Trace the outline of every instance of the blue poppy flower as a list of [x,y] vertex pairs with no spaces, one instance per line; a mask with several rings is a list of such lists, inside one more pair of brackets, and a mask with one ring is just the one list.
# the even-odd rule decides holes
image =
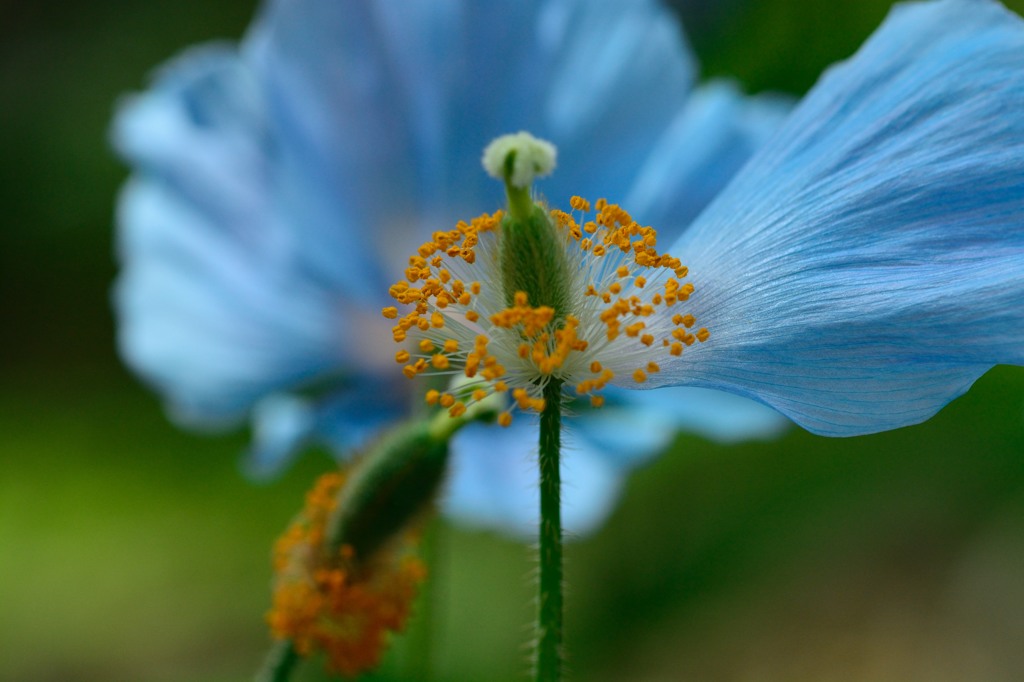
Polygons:
[[[378,316],[390,281],[405,265],[405,254],[428,234],[497,204],[502,191],[479,172],[479,152],[490,139],[509,130],[528,129],[557,142],[563,156],[558,175],[543,190],[556,205],[577,192],[620,199],[641,219],[677,236],[781,122],[791,105],[784,97],[745,97],[728,81],[695,86],[695,65],[673,17],[653,1],[523,0],[495,3],[280,0],[267,3],[240,45],[216,44],[193,48],[163,68],[148,91],[125,99],[114,122],[113,143],[134,170],[120,197],[118,213],[121,272],[115,291],[120,349],[127,363],[164,396],[175,420],[194,427],[217,427],[252,418],[255,438],[249,464],[256,473],[270,474],[302,447],[319,440],[343,453],[421,401],[395,369],[387,324]],[[605,516],[627,470],[664,447],[680,427],[723,441],[776,434],[785,424],[776,413],[755,402],[715,391],[681,388],[655,402],[626,391],[611,398],[603,412],[574,419],[566,461],[566,526],[583,533]],[[447,509],[462,520],[493,527],[531,530],[536,513],[534,438],[524,422],[506,431],[471,426],[457,437]],[[621,424],[642,424],[628,443],[621,438]]]
[[[565,238],[549,242],[566,255],[545,261],[566,267],[564,277],[548,278],[568,303],[557,319],[552,308],[531,308],[522,290],[511,308],[494,257],[465,257],[477,241],[486,251],[505,238],[492,217],[443,235],[463,248],[448,250],[430,240],[420,252],[424,257],[440,250],[439,263],[425,261],[391,289],[395,300],[418,307],[398,322],[395,339],[425,314],[427,338],[480,349],[464,359],[466,376],[475,376],[481,355],[500,368],[501,390],[511,390],[521,409],[536,409],[542,387],[553,377],[583,393],[600,393],[609,382],[629,387],[694,386],[729,391],[765,402],[812,432],[833,436],[859,435],[914,424],[929,418],[996,363],[1024,364],[1024,117],[1024,21],[993,0],[942,0],[898,6],[853,59],[830,70],[779,130],[665,254],[658,254],[652,229],[638,226],[619,206],[597,205],[598,218],[581,229],[570,213],[551,213]],[[432,276],[432,267],[447,267],[459,280],[495,284],[454,301]],[[542,147],[526,145],[519,154],[536,154],[535,167],[546,171],[554,157]],[[490,174],[504,176],[502,157],[484,156]],[[412,374],[432,370],[423,358],[405,368]],[[575,197],[573,211],[589,212],[589,202]],[[421,289],[410,290],[412,281],[426,280]],[[666,399],[654,391],[652,405]]]

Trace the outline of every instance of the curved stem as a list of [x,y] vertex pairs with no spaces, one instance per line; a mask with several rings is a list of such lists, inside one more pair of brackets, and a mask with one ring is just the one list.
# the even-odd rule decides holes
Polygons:
[[551,381],[544,389],[545,408],[541,414],[539,452],[541,517],[540,522],[540,585],[536,661],[536,681],[541,682],[556,682],[561,679],[562,657],[563,610],[562,537],[560,499],[560,467],[561,381]]
[[433,679],[433,654],[435,633],[439,628],[439,611],[436,607],[437,597],[437,582],[441,577],[441,522],[435,515],[427,522],[420,548],[421,557],[427,568],[428,579],[421,584],[416,606],[415,620],[411,623],[406,635],[406,656],[405,666],[406,678],[426,681]]
[[290,640],[276,640],[273,645],[255,678],[255,682],[286,682],[300,659],[298,654]]

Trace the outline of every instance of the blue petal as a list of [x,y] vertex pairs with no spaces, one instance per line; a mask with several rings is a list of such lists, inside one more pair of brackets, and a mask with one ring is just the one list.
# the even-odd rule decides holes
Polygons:
[[309,396],[273,394],[255,404],[251,415],[253,439],[244,461],[245,471],[254,479],[267,479],[279,473],[299,451],[312,444],[324,445],[333,451],[341,462],[347,459],[388,424],[400,420],[407,407],[408,380],[399,375],[389,378],[355,374],[331,383],[327,394]]
[[255,479],[266,479],[278,473],[283,464],[309,443],[316,427],[315,411],[310,401],[292,395],[273,395],[262,400],[253,408],[252,415],[253,424],[252,441],[245,463],[246,472]]
[[946,0],[899,6],[853,59],[828,71],[778,134],[750,163],[672,250],[689,265],[697,292],[688,305],[712,339],[689,349],[661,380],[730,390],[771,404],[811,431],[831,435],[868,433],[921,422],[964,391],[993,364],[1024,362],[1024,116],[1024,22],[996,3],[985,0]]
[[[607,391],[608,402],[604,408],[586,411],[565,421],[563,464],[563,521],[569,534],[583,536],[599,526],[613,509],[627,473],[662,451],[682,428],[720,442],[778,436],[789,422],[774,410],[747,399],[717,391],[694,388],[669,388],[658,391]],[[527,536],[536,536],[538,516],[537,419],[521,414],[507,430],[477,425],[466,428],[453,442],[453,471],[444,504],[446,514],[466,524]]]
[[623,204],[641,223],[656,226],[662,241],[673,241],[731,180],[735,174],[781,125],[794,105],[790,97],[774,94],[745,97],[733,82],[713,81],[694,90],[686,104],[660,138],[637,175]]
[[585,441],[624,472],[645,462],[668,446],[679,431],[685,431],[721,443],[733,443],[751,439],[765,439],[780,436],[790,423],[777,412],[757,402],[728,393],[699,388],[681,387],[667,387],[654,392],[611,389],[605,390],[606,404],[602,409],[586,411],[572,420],[578,442]]
[[[527,538],[536,536],[539,510],[538,471],[536,459],[537,420],[523,416],[498,434],[492,426],[470,425],[453,439],[452,471],[442,506],[448,515],[468,525],[500,530]],[[568,536],[588,534],[606,517],[618,497],[622,484],[621,470],[606,458],[602,450],[583,440],[574,438],[571,423],[563,438],[562,471],[562,517],[564,530]]]
[[274,213],[268,191],[274,155],[251,76],[230,52],[215,47],[189,53],[162,73],[153,91],[124,102],[115,127],[115,144],[140,169],[123,191],[118,204],[119,246],[123,267],[114,295],[120,318],[119,342],[126,361],[168,397],[172,410],[185,420],[209,422],[239,418],[256,396],[275,387],[294,384],[336,365],[348,340],[340,323],[347,305],[307,276],[295,261],[295,236]]

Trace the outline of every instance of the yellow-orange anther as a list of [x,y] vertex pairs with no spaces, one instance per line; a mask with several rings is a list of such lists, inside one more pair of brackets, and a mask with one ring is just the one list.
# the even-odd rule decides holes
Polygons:
[[567,213],[558,209],[550,211],[550,214],[556,225],[561,228],[566,228],[572,225],[576,225],[574,219]]
[[579,196],[572,196],[570,200],[570,205],[573,209],[581,211],[585,213],[590,211],[590,202]]
[[555,315],[554,309],[548,306],[532,307],[528,305],[526,293],[521,291],[514,294],[515,305],[493,314],[490,318],[491,323],[497,327],[510,329],[518,327],[525,338],[532,339],[542,332],[545,327],[552,321]]
[[641,330],[646,326],[644,322],[640,321],[633,324],[629,325],[625,328],[626,335],[630,337],[635,337],[639,336]]

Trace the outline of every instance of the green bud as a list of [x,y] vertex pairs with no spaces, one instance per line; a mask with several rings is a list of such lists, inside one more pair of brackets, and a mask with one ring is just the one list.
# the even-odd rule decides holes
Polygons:
[[355,464],[339,494],[338,503],[327,530],[329,546],[335,550],[344,545],[351,546],[357,558],[366,559],[431,508],[446,474],[449,453],[448,436],[439,437],[431,432],[429,421],[420,420],[399,425],[383,435]]
[[499,259],[505,303],[511,307],[514,303],[515,294],[520,291],[526,292],[529,306],[551,306],[560,320],[569,310],[570,272],[563,236],[558,234],[546,211],[535,204],[527,220],[519,220],[508,214],[502,219]]

